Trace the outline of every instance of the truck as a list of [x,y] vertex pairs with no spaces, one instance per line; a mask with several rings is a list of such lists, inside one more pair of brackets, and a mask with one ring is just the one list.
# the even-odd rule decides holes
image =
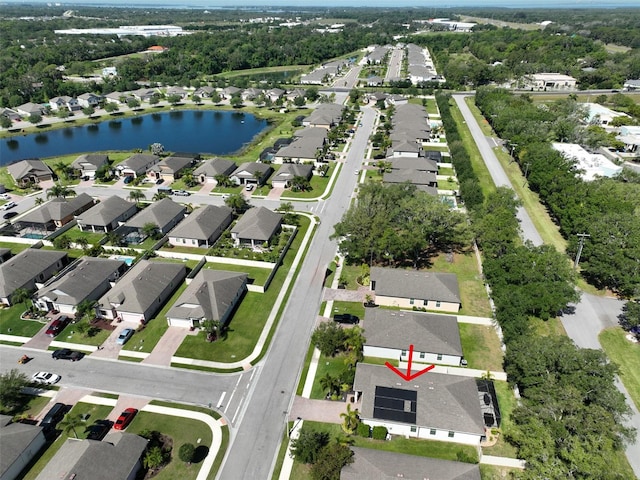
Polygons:
[[345,313],[343,314],[335,314],[333,317],[333,321],[338,322],[336,323],[351,324],[358,324],[360,319],[356,316],[351,314]]

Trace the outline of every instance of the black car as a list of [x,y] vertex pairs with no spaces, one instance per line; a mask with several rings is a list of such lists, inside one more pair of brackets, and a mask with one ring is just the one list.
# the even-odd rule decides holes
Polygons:
[[111,429],[113,425],[113,422],[108,420],[97,420],[94,424],[88,427],[88,434],[86,438],[89,440],[97,440],[99,441],[103,439]]
[[356,316],[351,314],[335,314],[333,318],[334,321],[338,323],[351,324],[358,324],[360,319]]
[[157,179],[155,183],[159,185],[163,183],[164,181],[164,179],[162,178],[158,178],[160,179]]
[[9,219],[14,217],[18,215],[18,212],[14,211],[10,212],[8,212],[3,215],[4,220],[5,219]]
[[84,357],[84,353],[77,351],[69,349],[63,348],[65,349],[61,349],[55,350],[52,354],[52,358],[56,360],[62,359],[65,360],[69,360],[73,362],[80,360]]

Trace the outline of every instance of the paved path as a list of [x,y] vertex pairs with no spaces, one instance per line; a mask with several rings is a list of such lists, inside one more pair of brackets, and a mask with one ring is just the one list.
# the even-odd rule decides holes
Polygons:
[[358,290],[352,290],[332,288],[325,288],[323,291],[323,301],[339,301],[356,302],[360,302],[364,301],[365,297],[365,292]]
[[488,455],[482,455],[480,460],[480,464],[492,465],[512,468],[523,469],[525,468],[525,463],[523,460],[504,457],[500,457]]
[[[188,335],[197,335],[197,331],[190,332],[189,329],[180,327],[169,327],[158,342],[151,353],[142,361],[142,363],[169,366],[171,365],[171,358]],[[162,321],[159,318],[153,321]]]

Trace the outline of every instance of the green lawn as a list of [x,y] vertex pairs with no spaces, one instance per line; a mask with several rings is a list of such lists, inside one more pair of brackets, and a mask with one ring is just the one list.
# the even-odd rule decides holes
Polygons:
[[183,282],[170,299],[166,303],[162,310],[152,319],[150,320],[142,331],[136,332],[132,338],[124,345],[123,350],[129,350],[150,353],[156,345],[162,336],[168,330],[168,325],[166,317],[166,313],[174,304],[187,287],[187,283]]
[[[478,456],[474,446],[451,443],[400,437],[394,435],[390,441],[374,440],[356,436],[352,436],[348,439],[353,441],[353,446],[433,458],[456,461],[459,453],[477,460]],[[345,435],[339,425],[309,421],[305,421],[302,428],[328,432],[332,438],[344,438]],[[311,478],[309,474],[309,466],[294,461],[292,473],[290,477],[291,480],[307,480]],[[289,440],[285,438],[285,442]]]
[[28,244],[18,243],[0,242],[0,248],[6,248],[10,249],[12,254],[15,255],[29,248],[32,245]]
[[249,282],[255,285],[264,285],[272,269],[267,268],[251,267],[240,265],[221,263],[207,262],[203,268],[208,269],[223,270],[236,272],[247,273],[249,278]]
[[212,343],[206,342],[204,331],[196,336],[187,336],[174,355],[191,358],[230,363],[247,357],[252,351],[265,325],[275,300],[279,294],[291,264],[301,246],[306,231],[310,226],[310,220],[305,217],[300,217],[300,228],[271,283],[269,289],[263,294],[251,292],[247,293],[230,321],[227,338],[218,340]]
[[47,323],[33,320],[24,320],[20,319],[20,315],[25,312],[26,308],[24,303],[20,303],[20,304],[9,307],[0,308],[0,333],[20,336],[31,337],[37,333]]
[[81,231],[78,226],[74,226],[74,227],[70,229],[62,234],[67,237],[73,242],[77,241],[78,239],[83,238],[87,240],[89,245],[98,244],[105,235],[104,233],[97,233],[87,232]]
[[209,451],[212,441],[212,434],[210,428],[204,423],[193,419],[163,415],[145,412],[140,412],[127,429],[128,433],[139,433],[145,430],[158,431],[171,437],[173,441],[172,457],[170,463],[154,478],[159,480],[178,479],[182,480],[195,479],[200,469],[204,456],[196,463],[188,465],[178,459],[177,452],[184,443],[190,443],[207,453],[214,453]]
[[49,397],[33,395],[25,395],[22,396],[23,403],[11,410],[6,409],[4,405],[0,405],[0,413],[13,416],[14,419],[23,418],[31,418],[36,417],[49,402],[51,400]]
[[334,357],[327,357],[321,354],[319,360],[310,398],[313,399],[325,399],[326,395],[329,392],[323,390],[320,386],[319,379],[323,377],[328,373],[333,377],[338,377],[343,373],[346,368],[345,359],[345,355],[338,355]]
[[322,176],[314,174],[310,180],[311,190],[302,192],[294,192],[290,190],[286,190],[281,197],[296,199],[308,199],[319,198],[324,192],[330,180],[333,171],[335,167],[335,164],[330,164],[330,167],[326,175],[327,176]]
[[459,327],[462,346],[464,357],[468,362],[469,368],[484,370],[502,371],[503,354],[500,345],[500,341],[493,326],[488,326],[464,323],[460,323]]
[[436,272],[453,273],[457,275],[462,305],[459,315],[465,315],[485,317],[492,317],[492,314],[487,293],[479,271],[476,256],[472,249],[470,249],[463,253],[455,253],[453,256],[453,262],[450,262],[446,254],[441,254],[432,259],[433,264],[430,270]]
[[636,407],[640,409],[640,344],[633,343],[625,338],[626,331],[619,327],[612,327],[601,332],[599,336],[599,341],[607,355],[620,369],[620,378],[632,399]]
[[366,310],[362,302],[357,302],[334,301],[332,314],[341,313],[348,313],[357,316],[360,320],[364,319]]
[[517,404],[513,391],[506,381],[493,381],[498,399],[498,404],[501,415],[501,424],[499,430],[499,435],[497,443],[494,446],[482,448],[483,454],[513,458],[517,458],[517,451],[515,447],[506,441],[504,437],[512,427],[512,413]]
[[102,345],[105,342],[112,332],[111,330],[106,330],[98,329],[91,337],[87,334],[82,334],[76,331],[76,324],[71,323],[55,338],[58,341],[73,343],[96,346]]

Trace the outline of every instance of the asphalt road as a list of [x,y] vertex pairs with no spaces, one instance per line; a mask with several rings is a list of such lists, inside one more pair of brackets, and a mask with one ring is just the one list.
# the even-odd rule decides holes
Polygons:
[[308,347],[311,333],[315,325],[322,298],[322,289],[327,266],[334,258],[337,244],[328,238],[333,232],[333,225],[339,221],[350,202],[357,180],[357,175],[350,173],[361,167],[368,139],[374,124],[375,112],[369,108],[363,108],[362,127],[358,128],[346,161],[329,200],[325,202],[321,213],[321,223],[308,251],[268,352],[260,365],[260,372],[252,386],[243,416],[238,427],[231,435],[231,443],[221,470],[217,478],[233,480],[245,479],[250,480],[271,478],[285,425]]
[[[617,320],[624,302],[611,298],[605,298],[583,293],[580,302],[574,305],[574,312],[561,317],[562,323],[569,337],[581,348],[601,349],[598,336],[603,329],[618,324]],[[507,176],[491,148],[493,147],[483,134],[479,126],[465,102],[463,94],[453,96],[471,132],[495,184],[499,186],[511,186]],[[524,208],[519,208],[518,217],[521,222],[522,238],[530,241],[535,245],[543,244],[541,238]],[[640,478],[640,439],[626,447],[626,455],[636,475]],[[616,385],[625,396],[633,413],[626,424],[637,429],[640,437],[640,414],[621,382],[617,381]]]

